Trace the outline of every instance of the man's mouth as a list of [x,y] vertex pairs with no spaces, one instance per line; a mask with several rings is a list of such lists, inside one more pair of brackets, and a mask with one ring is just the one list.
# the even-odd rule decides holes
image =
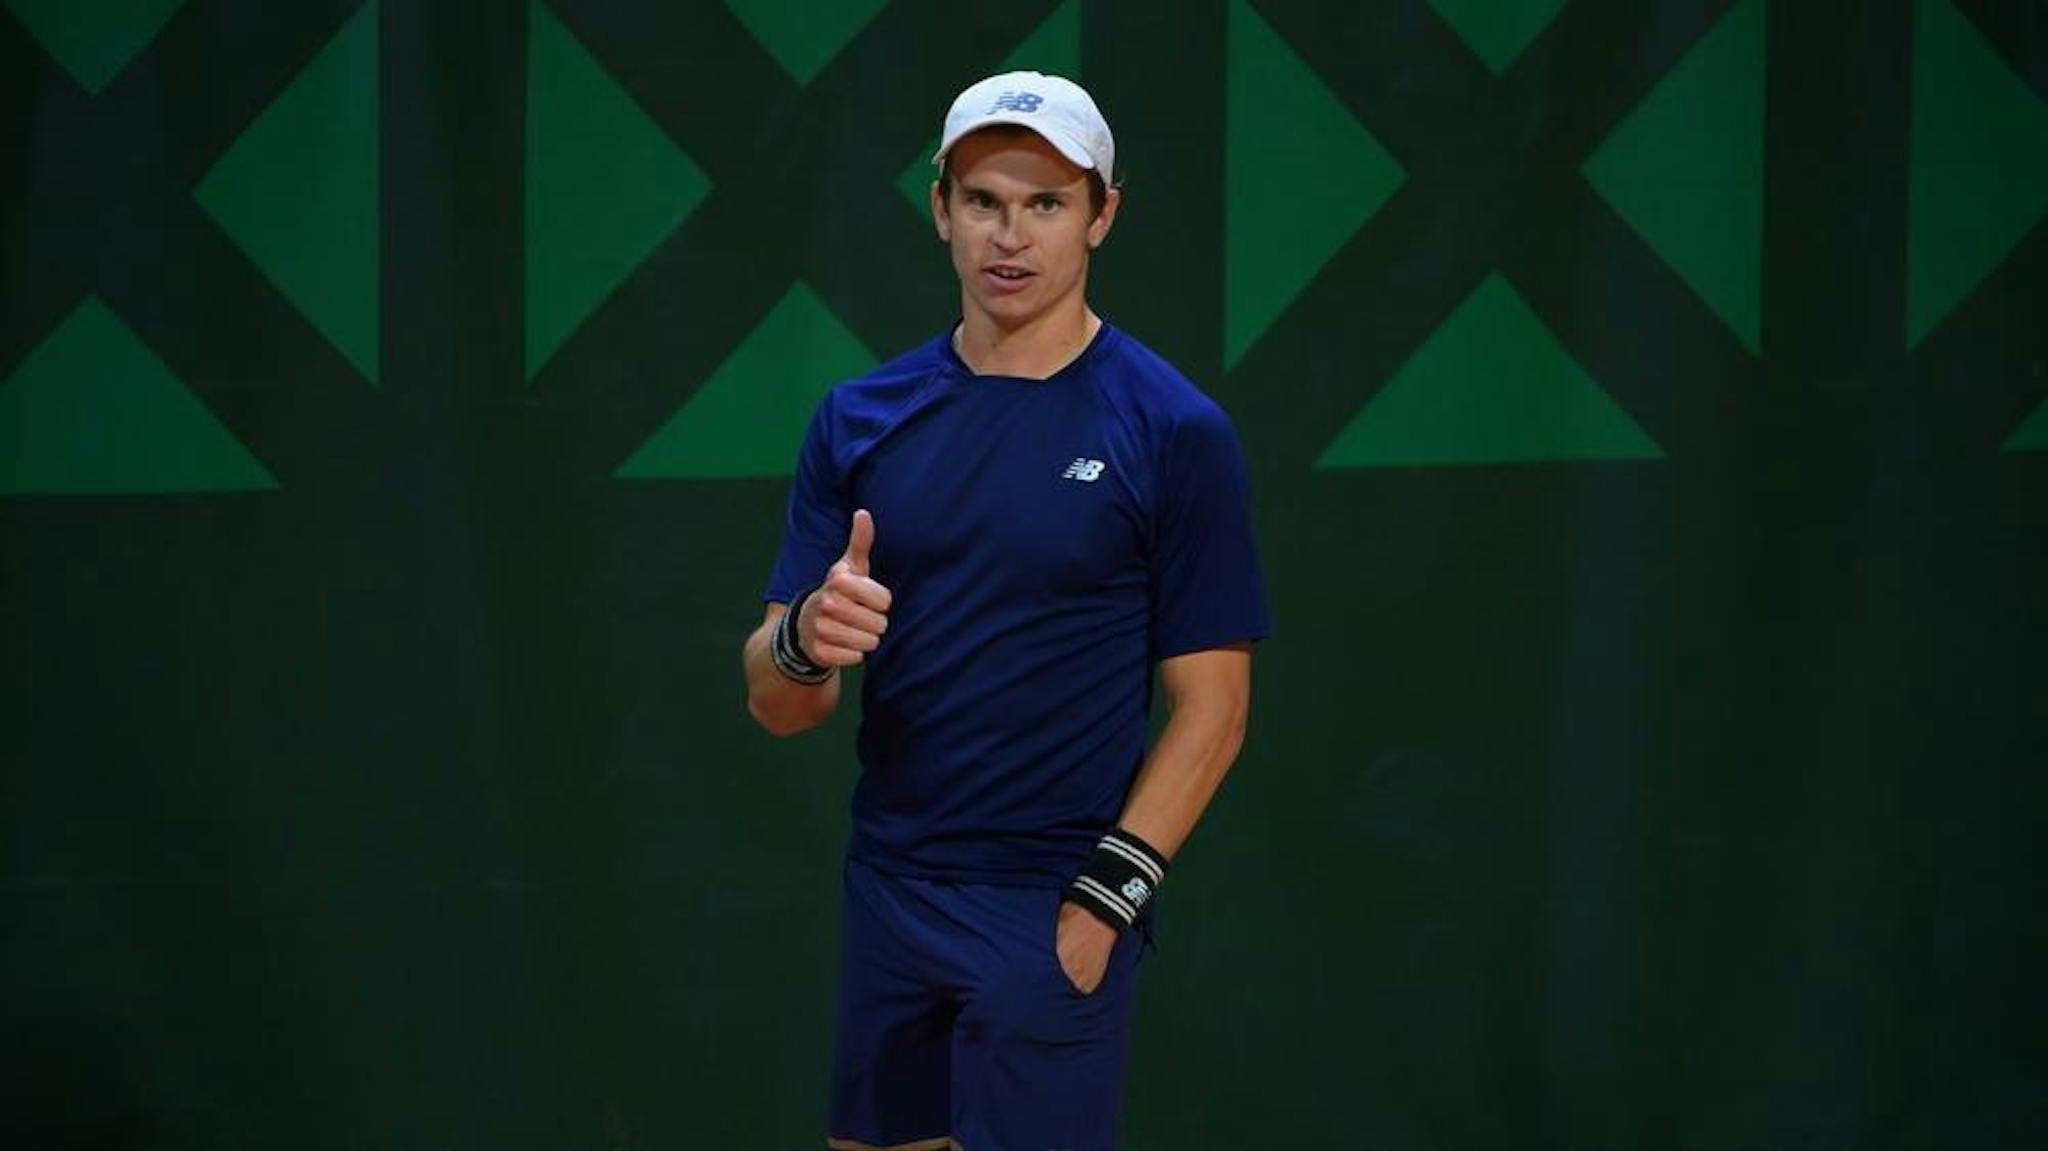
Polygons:
[[1034,273],[1026,269],[1006,264],[984,266],[982,271],[986,282],[992,290],[1001,293],[1014,293],[1023,291],[1033,278]]

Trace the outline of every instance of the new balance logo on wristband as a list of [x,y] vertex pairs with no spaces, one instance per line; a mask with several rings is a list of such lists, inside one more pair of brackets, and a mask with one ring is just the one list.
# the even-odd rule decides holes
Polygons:
[[1164,877],[1166,862],[1162,854],[1128,831],[1117,828],[1102,838],[1086,868],[1069,885],[1064,896],[1118,930],[1131,926]]

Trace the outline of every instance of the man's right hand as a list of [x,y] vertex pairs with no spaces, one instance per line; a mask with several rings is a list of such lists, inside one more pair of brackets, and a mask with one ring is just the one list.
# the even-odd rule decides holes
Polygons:
[[825,581],[803,601],[797,623],[797,638],[805,655],[821,666],[849,666],[861,663],[869,652],[875,651],[886,628],[893,594],[870,576],[869,554],[876,534],[872,515],[864,509],[855,511],[846,551],[828,571]]

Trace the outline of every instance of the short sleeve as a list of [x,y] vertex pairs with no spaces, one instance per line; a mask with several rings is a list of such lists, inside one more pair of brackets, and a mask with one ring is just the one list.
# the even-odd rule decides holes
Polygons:
[[1262,571],[1252,526],[1249,474],[1237,436],[1224,413],[1212,404],[1203,404],[1175,424],[1164,447],[1154,501],[1156,521],[1150,578],[1152,655],[1155,660],[1267,637],[1270,627]]
[[813,414],[801,447],[789,497],[784,539],[764,595],[764,602],[788,603],[799,593],[815,587],[844,552],[852,519],[841,471],[833,447],[832,397],[828,395]]

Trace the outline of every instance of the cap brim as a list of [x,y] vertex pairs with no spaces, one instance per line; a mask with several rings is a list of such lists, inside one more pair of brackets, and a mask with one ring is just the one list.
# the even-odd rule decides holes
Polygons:
[[997,113],[979,119],[963,130],[944,140],[932,160],[934,165],[942,164],[945,156],[959,140],[982,129],[998,125],[1014,125],[1029,129],[1049,142],[1066,159],[1085,170],[1096,170],[1096,163],[1081,144],[1064,133],[1048,128],[1043,121],[1012,113]]

